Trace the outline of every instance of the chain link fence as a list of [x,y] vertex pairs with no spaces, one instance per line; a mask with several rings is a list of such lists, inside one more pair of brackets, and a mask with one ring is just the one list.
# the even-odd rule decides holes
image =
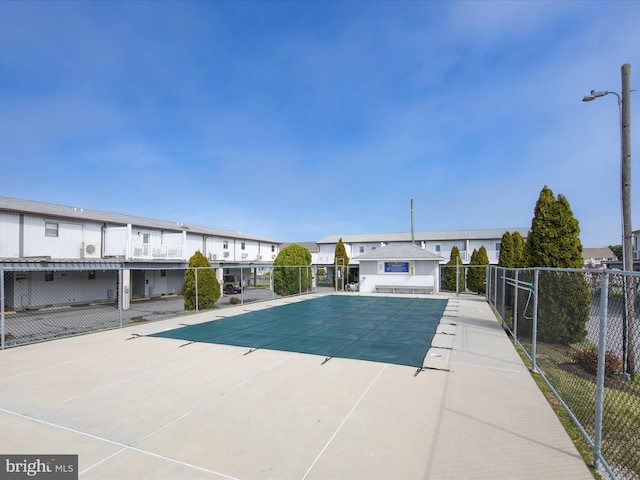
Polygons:
[[503,327],[529,358],[534,373],[540,374],[579,429],[593,451],[593,466],[599,471],[615,479],[640,479],[640,382],[636,370],[640,356],[640,331],[638,289],[640,278],[638,273],[615,270],[567,269],[507,269],[499,267],[489,267],[487,298],[501,319]]
[[[45,267],[0,269],[0,348],[5,348],[77,335],[96,331],[123,327],[201,311],[207,286],[203,283],[207,277],[204,270],[213,270],[220,286],[220,296],[210,309],[224,308],[234,305],[271,300],[279,297],[335,290],[333,286],[317,286],[315,273],[308,267],[265,267],[241,266],[197,269],[169,268],[126,269],[122,265],[64,266],[49,264]],[[190,294],[194,299],[194,309],[185,309],[185,297],[182,292],[186,270],[193,270],[192,278],[196,279]]]
[[440,265],[440,291],[445,292],[454,292],[458,294],[467,292],[485,294],[487,281],[487,265],[475,265],[462,264],[458,265]]

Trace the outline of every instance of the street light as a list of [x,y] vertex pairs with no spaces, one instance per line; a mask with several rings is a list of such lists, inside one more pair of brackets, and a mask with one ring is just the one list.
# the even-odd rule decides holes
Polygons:
[[[621,198],[622,220],[622,235],[623,271],[634,271],[631,217],[631,164],[630,131],[630,64],[625,64],[621,66],[622,88],[621,94],[607,90],[599,91],[593,90],[582,98],[585,103],[609,94],[615,95],[618,99],[621,145]],[[625,310],[626,318],[623,324],[624,348],[624,363],[625,371],[634,381],[635,373],[634,326],[635,314],[635,279],[625,277]]]
[[611,94],[616,95],[617,99],[618,97],[618,103],[620,107],[621,105],[621,97],[618,93],[606,90],[602,91],[599,91],[591,90],[591,92],[583,97],[582,101],[585,102],[589,102],[594,100],[597,98],[602,97],[608,94]]
[[604,90],[601,91],[591,90],[589,94],[585,95],[582,100],[584,102],[590,102],[596,99],[610,94],[615,95],[617,99],[618,107],[620,130],[620,140],[621,156],[620,160],[621,182],[621,204],[622,248],[622,270],[633,270],[633,262],[628,269],[627,260],[627,246],[625,240],[625,213],[624,200],[625,196],[624,189],[624,166],[625,162],[624,135],[622,107],[622,99],[621,95],[614,91]]

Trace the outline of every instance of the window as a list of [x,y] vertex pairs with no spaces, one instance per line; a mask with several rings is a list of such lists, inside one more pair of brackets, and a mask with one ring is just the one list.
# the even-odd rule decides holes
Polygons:
[[45,222],[45,236],[50,237],[58,237],[59,235],[59,224],[57,223],[49,222]]
[[45,274],[45,280],[46,282],[53,281],[54,279],[54,272],[52,271],[46,271]]
[[359,253],[362,254],[364,253],[365,249],[365,247],[361,245],[360,247],[359,245]]
[[223,249],[228,249],[228,240],[224,240],[223,243]]
[[441,246],[440,244],[436,244],[435,247],[435,252],[438,252],[438,254],[441,250]]
[[275,245],[272,245],[271,248],[271,252],[274,253],[275,253]]
[[501,243],[500,242],[496,242],[495,245],[495,251],[499,252],[500,250]]
[[160,270],[160,277],[166,277],[166,270]]
[[94,270],[92,270],[88,272],[88,280],[95,280],[96,278],[96,271]]
[[241,242],[241,250],[245,250],[245,242]]

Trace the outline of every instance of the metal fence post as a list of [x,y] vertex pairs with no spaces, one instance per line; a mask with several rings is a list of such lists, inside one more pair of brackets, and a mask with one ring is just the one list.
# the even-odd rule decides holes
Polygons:
[[493,282],[494,286],[493,291],[493,306],[496,307],[496,313],[498,310],[498,268],[497,266],[494,270],[495,273]]
[[198,301],[198,267],[194,267],[194,271],[195,289],[195,312],[198,313],[198,306],[199,308]]
[[515,273],[514,295],[513,318],[513,329],[512,334],[515,340],[517,340],[518,320],[518,292],[519,272],[516,268]]
[[609,274],[605,271],[601,282],[600,303],[600,321],[598,345],[598,360],[597,369],[596,392],[595,424],[594,429],[594,454],[593,465],[597,472],[601,470],[602,423],[603,418],[604,382],[605,372],[606,336],[608,308],[608,282]]
[[0,349],[5,349],[5,297],[4,274],[4,269],[0,269]]
[[241,299],[240,304],[244,304],[244,278],[243,271],[244,273],[244,268],[245,267],[241,266],[240,271],[241,275],[239,276],[241,277],[240,288],[241,292],[240,293]]
[[502,315],[503,323],[506,316],[506,277],[507,269],[502,267],[501,272],[502,270],[502,275],[501,298]]
[[491,274],[492,266],[488,264],[486,274],[486,288],[485,297],[487,302],[491,303]]
[[538,307],[538,289],[539,273],[539,269],[534,269],[534,282],[533,289],[534,299],[533,314],[532,337],[532,373],[539,373],[536,362],[537,338]]

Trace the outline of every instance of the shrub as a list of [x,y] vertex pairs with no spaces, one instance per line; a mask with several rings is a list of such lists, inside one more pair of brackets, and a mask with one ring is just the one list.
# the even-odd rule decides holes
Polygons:
[[240,301],[238,297],[233,296],[229,298],[229,303],[233,305],[236,305],[240,303]]
[[[590,349],[580,350],[574,353],[573,357],[577,364],[581,366],[586,371],[594,375],[597,375],[598,356],[598,352],[597,348],[592,348]],[[616,355],[609,351],[605,352],[605,375],[612,377],[622,370],[622,361]]]
[[207,259],[197,250],[189,261],[189,268],[185,271],[184,282],[180,293],[184,296],[184,306],[185,310],[195,310],[196,306],[196,277],[197,279],[197,292],[198,296],[197,301],[199,309],[207,309],[212,307],[219,298],[221,293],[219,283],[216,277],[215,269],[212,269]]
[[458,247],[454,246],[451,251],[449,262],[445,265],[444,278],[444,284],[446,289],[454,291],[457,291],[456,286],[456,277],[458,274],[458,291],[464,291],[465,277],[465,269],[462,263],[460,252]]
[[473,292],[482,294],[486,293],[486,266],[490,264],[487,252],[485,247],[481,246],[479,250],[474,250],[470,262],[473,267],[468,269],[467,276],[467,288]]
[[[583,268],[582,245],[579,238],[580,230],[578,221],[574,217],[567,199],[561,194],[556,198],[551,190],[545,185],[535,206],[530,232],[525,245],[525,257],[528,267]],[[589,287],[582,273],[572,273],[553,271],[541,271],[538,286],[538,334],[540,339],[553,343],[573,344],[586,338],[586,324],[589,318],[590,306],[590,294]]]
[[311,259],[311,254],[309,250],[298,244],[293,243],[282,249],[274,261],[273,277],[274,279],[274,289],[277,295],[287,295],[298,294],[306,290],[310,287],[312,282]]

